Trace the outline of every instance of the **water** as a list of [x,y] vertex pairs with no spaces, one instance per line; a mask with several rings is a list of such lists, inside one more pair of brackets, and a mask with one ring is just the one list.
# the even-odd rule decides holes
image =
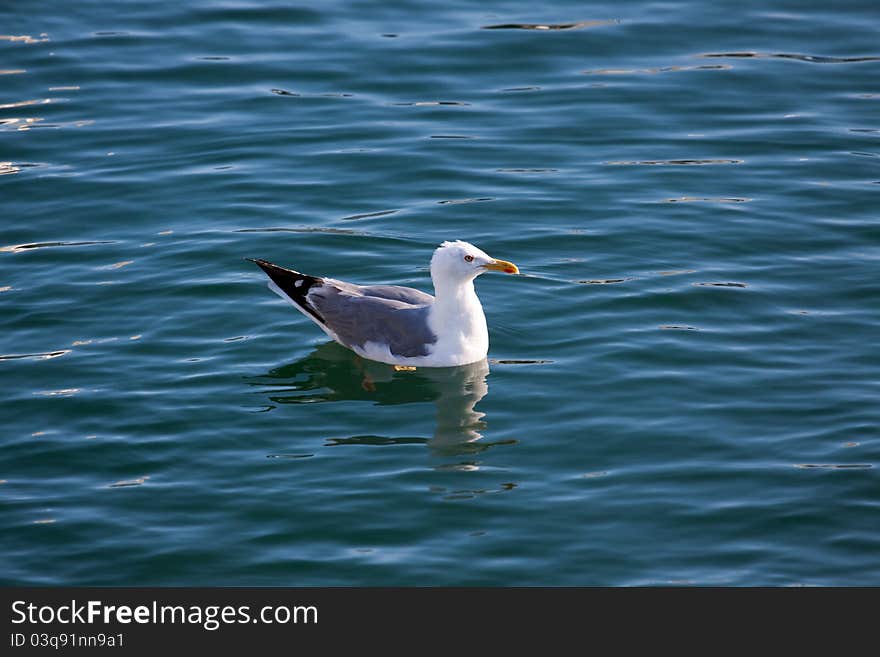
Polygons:
[[[876,2],[801,3],[607,2],[498,3],[232,2],[58,4],[35,0],[5,12],[0,43],[0,427],[0,582],[7,584],[186,585],[413,585],[880,584],[878,198],[880,190],[880,69]],[[427,262],[436,243],[459,237],[520,266],[523,276],[486,275],[477,284],[491,326],[490,361],[459,369],[403,371],[355,359],[268,291],[250,257],[363,283],[390,282],[430,289]]]

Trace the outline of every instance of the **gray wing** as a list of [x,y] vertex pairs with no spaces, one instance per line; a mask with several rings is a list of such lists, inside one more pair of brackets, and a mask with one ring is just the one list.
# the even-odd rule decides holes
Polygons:
[[333,279],[324,279],[325,283],[333,285],[343,292],[351,294],[400,301],[408,304],[417,305],[431,304],[435,301],[433,296],[414,288],[394,285],[370,285],[362,286]]
[[[418,304],[408,303],[400,298],[426,298],[433,303],[433,297],[413,289],[394,286],[358,286],[325,279],[323,285],[313,287],[308,294],[308,301],[320,314],[328,328],[332,330],[344,345],[361,347],[367,342],[387,344],[392,354],[404,357],[424,356],[428,354],[428,347],[436,341],[436,337],[428,325],[427,320],[431,304],[422,301]],[[367,295],[378,288],[378,294]]]
[[400,301],[414,305],[431,305],[434,301],[434,296],[413,288],[400,286],[384,285],[375,285],[373,286],[363,286],[361,289],[366,296],[369,296]]

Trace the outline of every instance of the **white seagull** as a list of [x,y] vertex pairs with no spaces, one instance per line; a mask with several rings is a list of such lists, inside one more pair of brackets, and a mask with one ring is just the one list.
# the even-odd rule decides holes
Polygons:
[[259,265],[269,277],[269,288],[312,320],[331,338],[364,358],[394,365],[426,367],[450,367],[472,363],[486,358],[489,342],[486,318],[474,288],[475,278],[486,271],[500,271],[511,274],[519,273],[517,266],[510,262],[493,258],[471,244],[460,241],[442,243],[433,254],[430,270],[436,297],[409,287],[386,285],[358,285],[329,278],[311,276],[259,259],[247,259]]

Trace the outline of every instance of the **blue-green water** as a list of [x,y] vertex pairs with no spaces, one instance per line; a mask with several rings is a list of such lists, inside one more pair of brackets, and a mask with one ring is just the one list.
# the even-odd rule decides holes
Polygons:
[[[0,580],[5,584],[427,585],[880,584],[880,330],[880,53],[877,2],[736,2],[527,3],[227,2],[148,3],[32,0],[4,10],[0,41]],[[523,276],[486,275],[477,282],[492,335],[489,362],[456,369],[401,371],[356,359],[265,288],[265,276],[243,257],[261,257],[302,271],[365,283],[388,282],[430,289],[427,263],[434,245],[458,237],[519,265]],[[564,29],[523,29],[523,25],[568,24]]]

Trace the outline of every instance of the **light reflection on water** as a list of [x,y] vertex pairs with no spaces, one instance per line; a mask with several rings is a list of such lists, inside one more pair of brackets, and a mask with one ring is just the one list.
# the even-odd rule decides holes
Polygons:
[[305,358],[269,371],[265,376],[250,381],[251,385],[263,387],[262,393],[275,405],[335,402],[369,401],[379,406],[407,404],[434,404],[434,429],[430,438],[410,437],[358,436],[328,438],[327,445],[370,445],[423,443],[436,452],[448,455],[479,452],[494,443],[478,444],[486,427],[485,414],[474,407],[489,393],[488,379],[490,371],[488,358],[463,366],[444,368],[421,368],[411,371],[400,371],[389,365],[363,359],[337,344],[330,342],[321,345]]

